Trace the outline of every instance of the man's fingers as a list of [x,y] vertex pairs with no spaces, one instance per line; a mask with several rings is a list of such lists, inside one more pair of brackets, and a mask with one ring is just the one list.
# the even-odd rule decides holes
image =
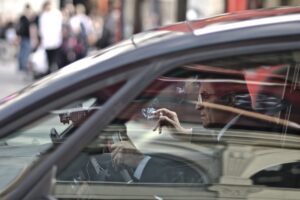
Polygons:
[[162,127],[165,126],[170,125],[174,127],[175,127],[175,123],[176,124],[173,120],[166,116],[161,116],[158,121],[156,125],[153,129],[153,131],[156,131],[158,129],[159,134],[163,133],[162,132]]
[[121,160],[122,156],[121,158],[120,154],[116,154],[116,155],[113,159],[112,157],[112,162],[115,167],[119,166],[121,164]]
[[161,108],[157,110],[153,113],[158,117],[160,117],[162,115],[168,115],[166,114],[170,111],[169,110],[165,108]]
[[[162,132],[162,126],[160,122],[159,131],[158,131],[160,135]],[[163,114],[162,112],[159,112],[159,116],[160,120],[162,120]]]
[[156,131],[157,129],[160,125],[159,120],[156,125],[153,129],[153,131]]
[[157,110],[153,113],[157,116],[160,117],[160,113],[162,113],[162,115],[167,116],[173,119],[176,117],[176,112],[174,112],[168,109],[164,108],[161,108]]
[[160,134],[162,130],[162,122],[161,117],[157,122],[156,126],[153,128],[153,131],[156,131],[158,128],[159,134]]
[[165,125],[170,125],[174,127],[175,127],[176,124],[174,120],[170,119],[169,117],[163,116],[161,117],[161,121],[164,121]]
[[121,163],[122,165],[122,161],[124,154],[123,156],[124,151],[123,153],[123,148],[122,146],[118,146],[111,152],[112,156],[112,162],[114,167],[116,167],[120,165]]
[[116,146],[111,153],[112,155],[113,160],[116,156],[117,155],[120,153],[121,153],[122,149],[122,147],[120,146]]

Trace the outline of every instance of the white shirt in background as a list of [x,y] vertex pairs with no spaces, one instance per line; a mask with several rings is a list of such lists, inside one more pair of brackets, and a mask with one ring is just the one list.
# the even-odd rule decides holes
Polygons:
[[39,19],[39,30],[42,41],[42,46],[46,49],[56,49],[60,47],[62,43],[62,30],[63,18],[61,13],[59,10],[53,9],[54,10],[47,11],[42,13]]

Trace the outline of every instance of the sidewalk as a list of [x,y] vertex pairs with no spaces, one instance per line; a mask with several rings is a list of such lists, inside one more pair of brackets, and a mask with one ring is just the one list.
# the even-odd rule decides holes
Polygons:
[[0,99],[10,94],[23,88],[27,85],[30,84],[30,81],[25,81],[25,77],[20,74],[17,69],[17,64],[16,60],[6,61],[4,61],[0,60]]

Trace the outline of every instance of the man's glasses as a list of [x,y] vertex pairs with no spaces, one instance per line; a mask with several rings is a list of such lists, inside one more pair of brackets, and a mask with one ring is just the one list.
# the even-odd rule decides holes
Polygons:
[[275,112],[277,112],[286,108],[287,107],[287,103],[283,100],[277,97],[264,94],[256,94],[255,102],[252,102],[250,94],[241,93],[239,94],[231,94],[221,97],[219,97],[214,93],[203,92],[199,94],[198,99],[198,103],[200,104],[204,102],[212,101],[212,97],[218,97],[214,99],[219,103],[226,105],[230,105],[239,108],[247,110],[252,110],[260,112],[266,112],[266,111],[270,113]]
[[212,96],[216,96],[216,94],[214,93],[203,92],[199,93],[198,99],[198,103],[201,103],[206,102],[210,99],[211,99]]

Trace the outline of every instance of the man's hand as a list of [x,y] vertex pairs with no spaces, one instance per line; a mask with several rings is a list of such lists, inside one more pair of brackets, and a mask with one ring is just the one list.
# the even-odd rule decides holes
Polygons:
[[112,161],[115,166],[120,166],[125,165],[131,167],[136,168],[141,161],[144,157],[144,155],[139,151],[137,149],[131,142],[127,141],[121,141],[111,146],[112,150]]
[[157,124],[154,128],[153,131],[159,130],[159,135],[162,131],[162,128],[165,126],[171,129],[172,134],[189,134],[191,133],[191,129],[187,129],[182,127],[180,123],[177,115],[176,112],[174,112],[165,108],[162,108],[157,110],[153,113],[158,117],[158,121]]

